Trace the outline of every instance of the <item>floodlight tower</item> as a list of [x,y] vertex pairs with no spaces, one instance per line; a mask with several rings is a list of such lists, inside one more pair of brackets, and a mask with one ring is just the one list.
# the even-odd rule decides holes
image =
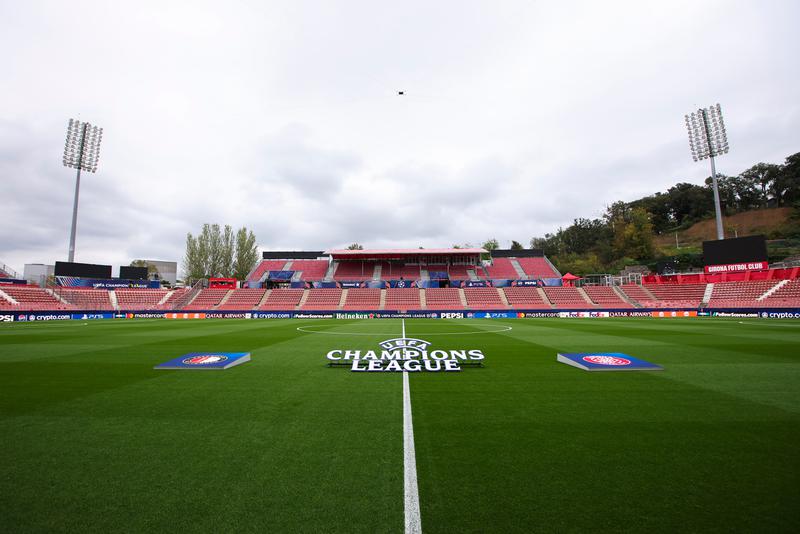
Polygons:
[[99,151],[103,129],[85,122],[70,119],[68,127],[63,158],[63,166],[77,169],[76,181],[70,237],[68,261],[73,263],[74,259],[78,205],[81,170],[96,173],[99,156]]
[[714,106],[699,109],[684,117],[689,135],[689,141],[692,155],[694,162],[705,159],[710,159],[711,167],[712,184],[714,197],[717,233],[717,239],[724,240],[724,234],[717,179],[715,167],[715,157],[727,153],[729,148],[725,127],[719,102]]

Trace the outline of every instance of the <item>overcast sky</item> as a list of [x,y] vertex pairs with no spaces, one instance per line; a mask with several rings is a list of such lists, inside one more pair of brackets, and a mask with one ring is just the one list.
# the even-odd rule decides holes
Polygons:
[[139,258],[181,261],[187,232],[197,233],[204,221],[254,229],[261,249],[329,249],[358,242],[367,247],[442,247],[496,237],[504,248],[514,239],[524,243],[581,217],[598,217],[613,200],[631,200],[684,181],[700,184],[709,173],[707,162],[692,163],[682,116],[698,107],[721,102],[732,151],[718,160],[718,172],[735,175],[758,161],[779,163],[800,149],[800,1],[583,2],[477,1],[85,2],[0,1],[0,260],[21,272],[24,264],[66,261],[75,175],[60,163],[68,118],[77,118],[105,128],[98,172],[82,175],[76,261],[120,265]]

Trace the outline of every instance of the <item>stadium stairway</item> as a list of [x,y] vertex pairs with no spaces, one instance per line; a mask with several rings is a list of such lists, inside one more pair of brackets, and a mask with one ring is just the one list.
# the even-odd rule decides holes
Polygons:
[[426,294],[426,290],[424,289],[420,289],[419,292],[420,307],[423,309],[427,308]]
[[59,294],[55,292],[50,288],[45,288],[45,292],[49,294],[58,301],[62,304],[66,306],[71,306],[71,303],[70,303],[66,300]]
[[349,289],[343,289],[341,295],[337,308],[338,309],[342,309],[347,299],[347,294],[348,296]]
[[338,262],[331,262],[328,267],[323,277],[324,282],[325,281],[332,281],[334,273],[338,265]]
[[15,300],[11,297],[11,296],[4,292],[0,289],[0,298],[4,299],[4,300],[13,305],[15,305],[20,304]]
[[157,304],[157,306],[161,306],[165,304],[173,295],[175,292],[175,290],[169,290]]
[[759,296],[756,300],[758,301],[762,301],[768,298],[773,294],[778,291],[783,287],[791,281],[787,279],[786,280],[782,280],[775,285],[769,289],[763,294]]
[[116,293],[114,290],[110,290],[112,291],[109,291],[109,297],[112,307],[115,311],[120,309]]
[[553,308],[553,304],[551,300],[549,299],[547,295],[541,287],[537,287],[536,289],[542,301],[547,304],[552,308]]
[[381,310],[385,309],[387,290],[385,289],[381,289],[379,307]]
[[623,300],[627,302],[632,306],[638,308],[642,308],[641,304],[636,301],[623,292],[620,287],[616,286],[612,286],[613,291]]
[[702,298],[700,304],[701,307],[706,307],[711,299],[713,293],[714,287],[714,283],[707,283],[706,287]]
[[586,292],[582,287],[578,287],[577,290],[578,294],[581,295],[588,305],[593,306],[593,307],[598,305],[594,303]]
[[273,290],[271,289],[267,289],[258,303],[256,307],[256,308],[260,308],[267,300],[271,294]]
[[228,290],[227,292],[219,302],[215,308],[219,308],[223,306],[231,297],[233,294],[233,290]]
[[497,291],[499,295],[501,301],[506,307],[510,308],[511,306],[503,289],[504,288],[496,288]]
[[461,301],[462,307],[466,308],[468,307],[468,303],[463,289],[462,288],[458,288],[458,293],[460,301]]
[[298,304],[297,309],[301,309],[308,299],[310,292],[309,290],[304,290],[301,298]]
[[512,266],[516,271],[519,278],[519,279],[523,280],[527,280],[528,278],[527,274],[524,271],[518,261],[517,258],[510,258],[510,262]]

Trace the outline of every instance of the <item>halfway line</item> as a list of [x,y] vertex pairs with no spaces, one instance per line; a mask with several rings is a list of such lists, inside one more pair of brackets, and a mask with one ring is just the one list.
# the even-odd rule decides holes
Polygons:
[[[404,496],[405,534],[421,534],[421,522],[415,453],[415,449],[408,372],[403,371],[403,417],[404,439]],[[406,337],[404,320],[402,320],[402,338]]]

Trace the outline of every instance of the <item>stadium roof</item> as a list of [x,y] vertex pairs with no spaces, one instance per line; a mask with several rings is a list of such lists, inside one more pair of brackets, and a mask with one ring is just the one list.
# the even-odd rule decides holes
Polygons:
[[455,249],[451,248],[449,249],[377,249],[355,250],[348,249],[336,250],[328,250],[326,253],[337,256],[366,257],[395,257],[418,256],[423,255],[427,256],[436,255],[476,255],[489,253],[484,248],[473,248]]

